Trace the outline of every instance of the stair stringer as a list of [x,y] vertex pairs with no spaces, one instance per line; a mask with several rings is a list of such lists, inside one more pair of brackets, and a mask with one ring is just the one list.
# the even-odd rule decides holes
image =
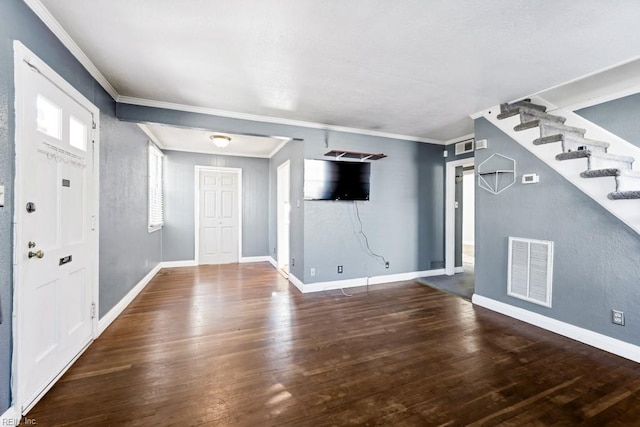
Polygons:
[[[615,187],[615,177],[589,178],[582,178],[579,174],[587,169],[587,159],[578,159],[567,161],[556,160],[555,156],[562,152],[560,142],[534,145],[533,141],[541,135],[537,127],[516,132],[513,128],[521,123],[518,115],[500,120],[496,118],[500,112],[500,106],[498,105],[483,112],[482,116],[550,167],[632,229],[640,235],[640,200],[611,200],[607,196]],[[569,110],[555,109],[553,105],[540,98],[532,99],[533,103],[548,106],[547,112],[567,118],[565,125],[586,129],[585,137],[611,143],[608,153],[634,157],[633,170],[640,170],[640,148],[578,115]]]

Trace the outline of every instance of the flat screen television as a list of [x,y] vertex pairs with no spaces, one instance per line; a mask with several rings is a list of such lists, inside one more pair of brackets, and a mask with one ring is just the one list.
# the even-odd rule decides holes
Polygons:
[[304,200],[369,200],[370,188],[370,172],[371,164],[367,162],[317,160],[305,159],[304,164]]

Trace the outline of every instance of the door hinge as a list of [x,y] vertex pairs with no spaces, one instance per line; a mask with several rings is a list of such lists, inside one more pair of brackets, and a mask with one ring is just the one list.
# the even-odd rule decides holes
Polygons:
[[91,226],[91,230],[94,231],[95,231],[96,227],[96,218],[94,214],[92,217],[91,215],[91,223],[90,221]]
[[96,317],[96,304],[92,302],[90,310],[90,314],[92,319]]

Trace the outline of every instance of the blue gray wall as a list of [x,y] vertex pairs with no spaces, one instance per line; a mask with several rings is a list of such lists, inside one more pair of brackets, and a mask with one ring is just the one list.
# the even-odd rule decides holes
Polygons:
[[[19,40],[23,43],[84,95],[101,109],[101,194],[100,199],[101,239],[112,239],[112,245],[100,244],[100,279],[101,315],[107,311],[160,260],[160,234],[149,235],[146,231],[146,180],[142,192],[143,179],[142,174],[146,175],[146,166],[135,175],[125,166],[142,167],[146,164],[146,154],[141,158],[146,141],[143,134],[130,124],[121,124],[115,120],[115,103],[82,66],[21,0],[1,0],[0,5],[0,101],[0,181],[6,185],[6,204],[0,211],[0,415],[10,406],[12,279],[12,231],[14,187],[14,109],[13,40]],[[135,212],[139,207],[136,203],[145,204],[143,212]]]
[[[488,149],[475,152],[477,165],[496,152],[512,158],[517,161],[518,181],[524,173],[539,173],[541,183],[524,185],[519,182],[496,196],[481,189],[476,190],[476,233],[475,292],[480,295],[635,344],[640,346],[640,336],[637,332],[640,316],[637,309],[640,293],[638,282],[640,275],[640,236],[580,191],[541,161],[483,118],[475,121],[475,138],[488,140]],[[553,298],[551,309],[507,296],[507,256],[509,236],[554,241]],[[611,309],[625,311],[627,326],[622,327],[611,324]]]
[[583,109],[574,112],[580,115],[603,128],[640,147],[640,94],[635,94]]
[[[306,283],[427,270],[444,267],[444,184],[445,162],[442,156],[443,146],[340,132],[325,133],[323,130],[229,118],[141,106],[117,104],[118,119],[135,122],[163,124],[245,134],[290,137],[300,141],[287,144],[270,162],[269,245],[265,255],[273,256],[276,239],[275,202],[275,172],[283,160],[292,159],[291,202],[291,258],[296,260],[291,266],[292,274]],[[391,264],[389,269],[375,259],[367,255],[356,233],[359,228],[353,202],[315,201],[304,201],[302,191],[302,164],[304,158],[324,158],[324,153],[331,149],[385,153],[390,157],[372,162],[371,200],[359,203],[361,218],[372,249],[387,258]],[[337,265],[343,265],[345,273],[337,274]],[[310,267],[316,268],[316,276],[310,276]]]
[[243,207],[242,226],[242,257],[263,256],[268,255],[268,225],[269,191],[269,159],[243,157],[212,155],[171,151],[164,151],[166,156],[165,202],[165,225],[162,232],[163,242],[163,261],[195,260],[194,218],[195,206],[195,165],[238,168],[242,168],[242,203]]
[[[305,141],[304,156],[310,159],[327,158],[322,155],[332,149],[388,154],[386,158],[371,162],[371,185],[370,200],[357,202],[362,224],[372,250],[390,261],[390,268],[386,269],[381,261],[367,254],[363,239],[357,235],[360,228],[357,218],[354,201],[304,201],[304,245],[305,260],[304,283],[310,283],[427,270],[444,267],[444,159],[442,155],[443,146],[430,144],[347,133],[332,132],[328,136],[328,148],[323,138],[319,140]],[[337,273],[337,265],[342,265],[345,270],[341,275]],[[310,276],[310,268],[315,268],[315,277]]]
[[290,160],[290,190],[291,212],[290,221],[289,272],[302,281],[304,269],[304,247],[305,243],[304,232],[304,217],[303,188],[303,171],[304,145],[303,141],[295,140],[289,142],[283,147],[270,159],[269,170],[270,195],[269,200],[269,255],[278,262],[277,255],[277,169],[283,162]]
[[118,121],[114,116],[114,106],[112,102],[109,111],[101,108],[100,149],[100,265],[99,280],[100,292],[99,316],[103,316],[112,308],[151,270],[161,261],[161,242],[163,230],[148,233],[148,139],[137,125]]

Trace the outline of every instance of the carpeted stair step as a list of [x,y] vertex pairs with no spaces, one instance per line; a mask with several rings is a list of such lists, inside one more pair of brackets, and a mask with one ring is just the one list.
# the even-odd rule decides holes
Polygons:
[[501,113],[502,113],[523,107],[529,109],[537,110],[541,112],[546,112],[546,107],[542,105],[532,103],[530,99],[523,99],[523,100],[511,103],[512,104],[506,103],[500,105]]
[[567,121],[565,117],[549,114],[545,112],[541,112],[537,110],[533,110],[521,108],[520,115],[522,124],[523,123],[534,120],[546,120],[550,122],[555,122],[563,124]]
[[527,107],[515,107],[517,108],[508,109],[497,116],[497,119],[502,120],[519,114],[520,116],[521,123],[529,122],[530,121],[540,119],[546,119],[552,121],[563,123],[567,120],[565,117],[549,114],[540,110]]
[[617,176],[621,170],[631,170],[634,158],[626,156],[622,156],[606,153],[594,152],[587,150],[581,150],[568,153],[561,153],[556,156],[556,160],[568,160],[582,158],[587,158],[588,162],[588,169],[580,174],[583,178],[593,178],[611,176]]
[[626,169],[622,169],[618,171],[615,177],[616,181],[616,192],[619,193],[636,192],[640,192],[640,171]]
[[640,191],[628,191],[624,192],[613,192],[608,194],[607,197],[612,200],[638,199],[640,199]]
[[565,153],[576,151],[587,150],[594,152],[599,152],[606,153],[608,148],[611,145],[607,142],[589,139],[570,133],[562,136],[562,148]]
[[514,131],[520,131],[536,127],[540,127],[541,138],[557,135],[561,135],[564,133],[572,133],[583,137],[586,132],[586,129],[569,126],[558,122],[543,119],[539,119],[528,122],[522,123],[514,127]]
[[559,141],[563,139],[564,135],[571,134],[569,135],[583,137],[587,130],[580,128],[565,125],[560,123],[552,122],[541,120],[539,124],[540,134],[540,139],[543,140],[546,138],[549,141],[553,140],[553,138],[557,138],[556,141]]

